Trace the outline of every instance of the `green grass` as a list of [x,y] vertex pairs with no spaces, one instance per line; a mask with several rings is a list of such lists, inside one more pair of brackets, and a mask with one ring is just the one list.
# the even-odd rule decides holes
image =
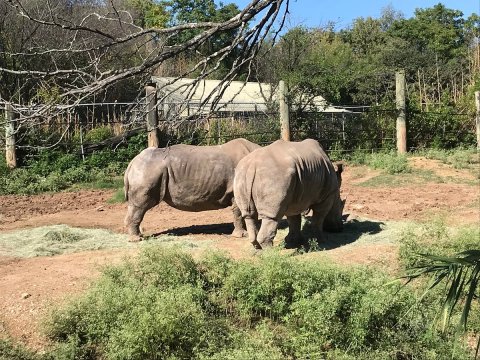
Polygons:
[[408,163],[407,157],[393,152],[385,153],[367,153],[358,151],[349,155],[347,162],[354,165],[365,165],[373,168],[374,169],[380,169],[387,173],[392,175],[397,174],[409,173],[411,169]]
[[409,268],[419,265],[424,259],[418,254],[432,254],[440,256],[451,256],[462,251],[476,249],[480,249],[480,228],[477,226],[465,226],[458,228],[447,227],[444,219],[440,217],[436,217],[428,222],[421,224],[412,224],[407,227],[399,239],[400,245],[400,258],[404,267]]
[[[128,147],[119,148],[114,151],[109,149],[96,152],[88,156],[84,160],[72,149],[63,151],[59,150],[41,150],[29,156],[19,168],[11,170],[6,167],[5,161],[0,159],[0,195],[7,194],[35,194],[45,192],[55,192],[75,187],[102,188],[120,188],[123,184],[120,176],[124,173],[129,161],[143,149],[146,140],[144,135],[129,139]],[[93,135],[101,137],[105,135],[101,129]]]
[[72,353],[83,359],[292,359],[322,358],[329,359],[387,359],[391,358],[450,359],[454,346],[457,359],[469,359],[464,344],[449,333],[441,335],[429,326],[428,322],[435,314],[430,305],[435,299],[427,298],[421,308],[415,306],[417,299],[414,291],[396,284],[385,286],[392,280],[379,271],[363,267],[347,268],[333,265],[325,261],[301,260],[294,256],[283,256],[277,250],[267,251],[251,259],[235,261],[217,253],[212,253],[198,260],[178,249],[147,246],[139,257],[105,269],[102,276],[87,293],[75,299],[61,309],[55,309],[45,324],[45,331],[53,342],[53,354]]
[[356,185],[367,187],[393,187],[411,185],[417,185],[427,183],[427,182],[444,183],[448,181],[448,179],[441,177],[437,175],[431,170],[419,169],[415,169],[415,171],[406,173],[393,174],[385,173],[380,174],[358,184]]
[[423,156],[429,159],[439,160],[446,164],[450,165],[456,169],[467,169],[472,171],[478,176],[480,176],[479,170],[480,164],[480,153],[476,149],[470,148],[465,149],[463,148],[457,148],[459,149],[446,150],[436,149],[432,149],[421,151],[416,154]]
[[125,197],[123,185],[122,187],[117,189],[116,191],[112,196],[112,197],[107,200],[107,203],[113,204],[117,203],[121,203],[125,202]]

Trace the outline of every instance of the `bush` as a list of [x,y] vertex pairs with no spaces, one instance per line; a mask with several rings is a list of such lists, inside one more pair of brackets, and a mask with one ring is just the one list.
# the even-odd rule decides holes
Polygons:
[[130,160],[144,148],[145,140],[145,135],[141,134],[130,139],[127,147],[119,148],[115,151],[109,149],[96,152],[89,156],[83,162],[80,154],[48,149],[41,150],[34,156],[28,158],[24,167],[11,170],[7,168],[3,158],[0,163],[0,194],[33,194],[48,191],[59,191],[70,187],[75,184],[95,182],[95,187],[105,187],[109,188],[123,186],[114,179],[123,174]]
[[385,170],[389,174],[409,173],[411,169],[408,163],[408,159],[405,155],[401,155],[392,152],[388,153],[368,153],[357,151],[348,156],[348,161],[355,165],[365,165],[377,169]]
[[478,166],[480,163],[480,154],[473,148],[457,148],[459,149],[445,150],[435,149],[431,149],[424,151],[419,152],[419,155],[423,155],[428,158],[442,161],[443,163],[448,164],[452,166],[457,169],[467,169],[478,170]]
[[112,128],[108,126],[101,126],[91,130],[86,133],[84,140],[87,143],[97,143],[107,139],[114,136],[114,134]]
[[120,265],[105,269],[101,278],[87,293],[63,309],[55,311],[47,326],[48,335],[59,344],[58,349],[68,349],[84,355],[86,359],[143,359],[147,358],[184,359],[230,359],[245,358],[268,359],[320,358],[333,359],[376,359],[395,358],[446,359],[451,357],[451,348],[456,347],[456,359],[467,359],[468,355],[453,335],[441,336],[428,326],[428,320],[435,316],[435,308],[428,305],[435,299],[427,298],[421,308],[416,307],[416,297],[410,289],[396,285],[384,285],[391,280],[376,270],[364,268],[347,269],[315,261],[303,261],[295,257],[282,256],[278,251],[265,252],[261,257],[251,260],[234,261],[217,254],[195,262],[190,255],[175,249],[147,248],[136,261],[127,261]]
[[425,259],[419,254],[432,254],[440,256],[450,256],[463,251],[477,249],[479,248],[480,229],[477,227],[465,227],[458,229],[448,229],[443,219],[437,218],[420,226],[416,225],[405,230],[401,237],[399,254],[403,267],[407,268],[411,268],[421,264]]

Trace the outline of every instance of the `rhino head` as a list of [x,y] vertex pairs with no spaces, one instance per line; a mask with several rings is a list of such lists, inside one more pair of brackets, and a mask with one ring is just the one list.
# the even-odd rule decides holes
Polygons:
[[346,200],[342,200],[340,197],[340,188],[342,181],[341,174],[343,170],[342,163],[337,165],[336,175],[338,186],[335,192],[335,197],[334,202],[331,208],[324,221],[323,229],[330,232],[341,232],[343,229],[343,211],[345,204]]

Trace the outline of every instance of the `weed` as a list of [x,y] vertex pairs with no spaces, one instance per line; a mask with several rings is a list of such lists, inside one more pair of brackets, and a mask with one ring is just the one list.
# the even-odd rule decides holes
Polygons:
[[116,191],[112,196],[111,198],[107,200],[107,203],[113,204],[116,203],[121,203],[125,202],[125,196],[123,187],[121,188],[116,190]]
[[404,155],[400,155],[392,152],[386,153],[367,153],[358,151],[349,155],[348,161],[352,164],[359,165],[366,165],[371,167],[375,169],[381,169],[392,175],[402,173],[407,173],[411,171],[411,168],[409,167],[407,157]]

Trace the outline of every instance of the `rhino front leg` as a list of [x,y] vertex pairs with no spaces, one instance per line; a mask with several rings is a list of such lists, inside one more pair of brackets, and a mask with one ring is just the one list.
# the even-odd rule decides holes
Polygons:
[[241,212],[236,203],[234,199],[232,201],[232,205],[233,219],[234,229],[231,235],[234,237],[240,238],[246,236],[247,236],[247,232],[245,220],[242,217],[242,216]]
[[261,247],[264,248],[273,246],[273,241],[277,232],[278,225],[278,221],[274,219],[268,218],[263,218],[261,224],[260,229],[257,236],[257,240]]
[[287,220],[289,225],[289,232],[284,241],[285,241],[285,247],[288,248],[294,248],[298,247],[301,243],[303,239],[301,233],[301,215],[299,214],[297,215],[291,216],[287,216]]

